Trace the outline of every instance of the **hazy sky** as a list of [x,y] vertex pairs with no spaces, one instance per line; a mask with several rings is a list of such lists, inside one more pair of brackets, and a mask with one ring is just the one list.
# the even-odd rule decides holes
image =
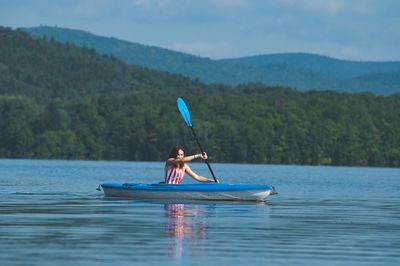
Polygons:
[[96,34],[170,49],[211,58],[228,58],[252,55],[288,52],[305,52],[321,54],[343,59],[380,61],[385,60],[400,60],[400,0],[0,0],[0,25],[14,28],[44,25],[64,27],[84,30]]

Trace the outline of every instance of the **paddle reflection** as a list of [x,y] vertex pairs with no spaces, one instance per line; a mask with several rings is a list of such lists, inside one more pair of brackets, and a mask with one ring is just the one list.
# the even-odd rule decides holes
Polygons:
[[204,249],[204,242],[206,231],[206,215],[205,206],[200,205],[182,204],[165,204],[164,207],[167,220],[166,227],[166,231],[168,235],[173,241],[171,244],[171,255],[176,258],[180,258],[185,253],[190,253],[190,248],[196,249],[196,253],[202,253]]

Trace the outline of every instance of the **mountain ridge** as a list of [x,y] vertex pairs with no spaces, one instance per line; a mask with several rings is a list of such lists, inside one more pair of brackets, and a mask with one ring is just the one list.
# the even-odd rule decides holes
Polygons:
[[99,54],[93,48],[80,48],[68,43],[62,43],[49,40],[43,40],[34,38],[26,32],[0,27],[0,94],[25,95],[43,103],[56,98],[63,99],[87,96],[95,94],[105,94],[134,91],[138,89],[161,90],[179,89],[184,90],[188,88],[197,89],[203,89],[199,82],[191,80],[181,75],[147,69],[139,65],[130,65],[112,56]]
[[[150,46],[118,39],[114,37],[103,37],[85,31],[55,27],[42,26],[22,29],[34,36],[52,38],[58,41],[72,43],[78,46],[92,48],[100,53],[114,56],[127,63],[140,65],[152,69],[180,74],[194,79],[198,79],[206,84],[215,83],[234,85],[259,82],[269,86],[288,86],[302,91],[309,90],[333,90],[341,92],[359,92],[368,91],[377,94],[390,94],[400,91],[400,62],[394,61],[383,62],[359,61],[354,61],[332,58],[327,56],[303,53],[293,53],[262,55],[216,60],[192,55],[154,46]],[[385,82],[389,75],[392,82]]]
[[[400,61],[356,61],[343,59],[339,59],[323,55],[304,53],[299,52],[297,53],[288,53],[266,54],[228,59],[221,59],[222,62],[231,62],[237,64],[254,65],[263,66],[275,63],[276,64],[290,64],[298,67],[309,68],[315,70],[320,70],[320,72],[332,73],[332,67],[337,67],[336,73],[344,77],[354,77],[359,75],[363,75],[367,73],[376,72],[386,73],[399,70],[400,66]],[[354,71],[349,73],[350,67],[358,67],[354,73]],[[307,61],[307,65],[303,64]]]

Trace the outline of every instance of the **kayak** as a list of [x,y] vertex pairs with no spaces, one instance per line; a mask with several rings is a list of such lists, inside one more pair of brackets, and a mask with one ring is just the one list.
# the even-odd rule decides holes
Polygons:
[[272,194],[276,194],[274,187],[269,185],[236,184],[206,183],[184,184],[167,184],[161,183],[155,184],[133,183],[104,183],[100,185],[106,197],[120,197],[140,199],[151,199],[182,200],[210,200],[233,201],[265,201],[268,196]]
[[161,183],[157,184],[131,183],[104,183],[100,185],[106,197],[120,197],[142,199],[155,199],[178,200],[211,200],[234,201],[265,201],[270,194],[276,194],[274,187],[269,185],[258,185],[236,184],[206,183],[184,184],[165,184]]

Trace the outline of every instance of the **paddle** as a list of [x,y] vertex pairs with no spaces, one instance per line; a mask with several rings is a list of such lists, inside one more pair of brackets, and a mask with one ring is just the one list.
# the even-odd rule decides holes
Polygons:
[[[178,98],[177,101],[177,105],[180,112],[185,122],[191,130],[192,133],[199,147],[202,154],[206,154],[205,153],[200,143],[194,130],[193,126],[191,122],[190,114],[188,108],[186,104],[182,98]],[[219,183],[218,179],[215,176],[208,160],[206,158],[205,162],[207,165],[212,175],[215,182]]]

